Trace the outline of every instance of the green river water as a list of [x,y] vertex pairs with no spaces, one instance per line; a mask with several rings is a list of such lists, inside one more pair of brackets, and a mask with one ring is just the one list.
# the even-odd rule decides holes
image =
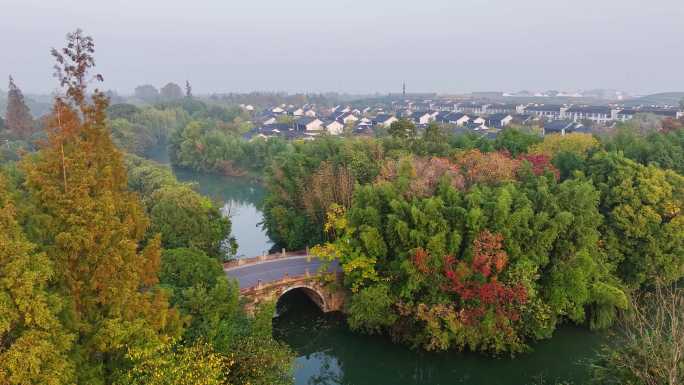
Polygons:
[[447,385],[451,384],[496,385],[553,384],[564,381],[570,381],[574,384],[583,384],[588,378],[587,361],[593,357],[601,342],[601,336],[582,328],[566,326],[558,329],[552,339],[535,344],[531,353],[519,355],[514,358],[506,357],[495,358],[471,353],[429,353],[394,344],[388,338],[352,333],[346,326],[344,319],[338,314],[324,314],[303,294],[295,291],[287,294],[280,301],[279,317],[274,320],[274,336],[292,346],[298,354],[295,373],[296,385],[331,385],[335,384],[354,385]]
[[[436,385],[459,384],[482,385],[506,385],[549,384],[565,381],[581,384],[587,379],[588,373],[586,362],[593,357],[602,341],[602,337],[583,328],[568,326],[560,327],[552,339],[535,344],[532,352],[512,358],[508,357],[495,358],[469,353],[427,353],[394,344],[387,338],[350,333],[341,314],[322,314],[306,296],[294,290],[279,300],[279,316],[274,319],[274,336],[291,346],[297,353],[295,375],[296,385],[402,385],[415,384]],[[263,217],[259,207],[265,193],[263,187],[247,179],[200,174],[184,170],[174,170],[179,180],[196,182],[200,192],[223,202],[224,214],[232,216],[232,233],[239,245],[238,255],[255,256],[269,250],[273,244],[259,225]],[[168,164],[168,158],[158,152],[151,157]]]

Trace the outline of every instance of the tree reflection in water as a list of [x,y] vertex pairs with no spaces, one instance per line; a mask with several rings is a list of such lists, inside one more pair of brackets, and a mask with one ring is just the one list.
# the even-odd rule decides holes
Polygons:
[[297,366],[295,371],[296,385],[416,385],[420,384],[437,385],[458,384],[481,385],[489,384],[506,385],[522,385],[531,384],[541,377],[553,384],[556,380],[582,383],[587,377],[587,365],[579,363],[592,357],[602,341],[601,336],[580,328],[563,327],[559,329],[553,339],[536,344],[532,353],[519,356],[515,358],[505,357],[494,358],[468,353],[431,353],[414,350],[393,343],[386,337],[360,335],[349,331],[341,314],[323,314],[304,293],[293,291],[279,301],[278,317],[274,321],[274,333],[276,338],[289,344],[298,352]]

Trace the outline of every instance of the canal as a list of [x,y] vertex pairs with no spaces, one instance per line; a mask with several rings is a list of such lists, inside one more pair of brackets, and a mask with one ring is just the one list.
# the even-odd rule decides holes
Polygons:
[[[265,190],[261,184],[243,177],[233,177],[199,173],[191,170],[172,168],[178,180],[184,182],[195,183],[200,193],[213,199],[221,204],[221,212],[232,220],[231,236],[237,238],[238,246],[237,257],[252,257],[268,253],[273,244],[260,224],[263,219],[263,215],[259,207],[265,196]],[[170,161],[165,145],[159,145],[148,152],[148,158],[170,166]]]

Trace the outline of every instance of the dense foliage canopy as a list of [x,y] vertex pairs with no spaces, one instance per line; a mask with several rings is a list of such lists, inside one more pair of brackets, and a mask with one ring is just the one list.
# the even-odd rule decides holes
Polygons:
[[[677,171],[659,168],[655,162],[630,158],[610,146],[628,127],[601,141],[588,134],[549,135],[542,139],[508,129],[490,144],[464,138],[446,140],[446,147],[425,145],[438,131],[415,138],[404,134],[391,137],[356,139],[321,138],[313,142],[295,142],[274,158],[265,176],[269,193],[264,204],[266,228],[274,241],[293,249],[324,243],[313,252],[341,262],[351,294],[348,310],[350,327],[367,332],[385,332],[406,343],[439,350],[452,348],[496,352],[518,352],[526,349],[530,341],[549,337],[558,324],[569,321],[601,329],[612,324],[620,310],[626,310],[631,292],[659,283],[671,283],[684,276],[684,225],[681,214],[684,183]],[[649,135],[665,137],[679,135],[677,131]]]
[[[110,135],[113,123],[107,119],[108,100],[102,92],[86,90],[89,69],[94,66],[92,39],[79,30],[67,36],[66,48],[54,51],[57,77],[64,92],[55,98],[53,110],[46,122],[47,137],[37,152],[25,154],[19,163],[5,162],[0,178],[0,383],[5,384],[250,384],[291,384],[292,351],[272,338],[270,319],[274,309],[268,305],[254,316],[246,314],[238,299],[237,283],[227,280],[220,263],[225,255],[222,243],[230,232],[230,223],[211,201],[195,192],[189,185],[179,183],[168,169],[132,156],[126,161]],[[123,120],[146,114],[146,110],[126,107],[115,110]],[[159,116],[156,109],[147,116]]]

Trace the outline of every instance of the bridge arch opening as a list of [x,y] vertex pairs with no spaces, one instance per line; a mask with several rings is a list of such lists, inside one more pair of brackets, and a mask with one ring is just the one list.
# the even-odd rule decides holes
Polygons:
[[325,312],[328,310],[324,296],[316,289],[303,285],[290,288],[280,294],[277,299],[276,304],[276,310],[277,314],[281,314],[287,310],[289,302],[293,300],[299,300],[304,297],[317,306],[320,311]]

